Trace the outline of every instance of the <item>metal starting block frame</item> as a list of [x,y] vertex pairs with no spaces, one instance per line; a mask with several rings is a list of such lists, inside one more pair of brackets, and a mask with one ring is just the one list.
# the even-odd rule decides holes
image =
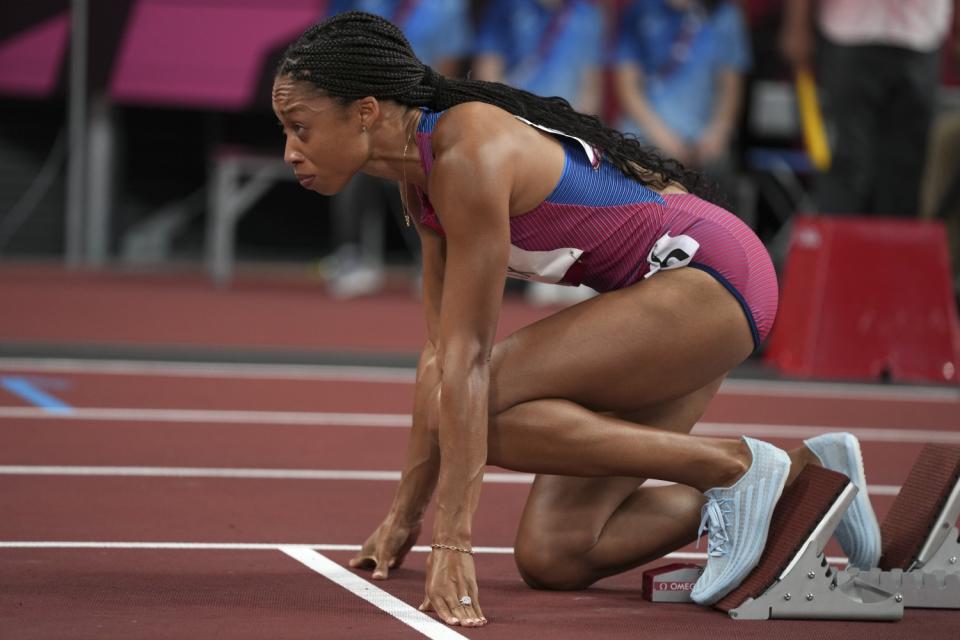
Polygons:
[[958,479],[941,509],[917,557],[906,571],[899,569],[884,571],[877,568],[867,571],[859,571],[854,568],[847,569],[846,573],[855,579],[886,590],[892,590],[902,594],[904,606],[911,608],[937,608],[960,609],[960,531],[956,525],[960,512],[960,481]]
[[748,598],[739,606],[728,612],[731,618],[743,620],[792,619],[863,620],[900,620],[904,614],[904,599],[901,594],[860,579],[854,575],[837,571],[827,563],[824,549],[857,492],[856,486],[849,482],[795,554],[779,577],[766,591],[756,598]]

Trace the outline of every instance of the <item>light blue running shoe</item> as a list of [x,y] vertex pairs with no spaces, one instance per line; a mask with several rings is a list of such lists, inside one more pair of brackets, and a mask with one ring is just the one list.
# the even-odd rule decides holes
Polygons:
[[842,549],[848,557],[850,565],[863,570],[868,570],[877,566],[881,555],[881,535],[879,525],[868,496],[861,451],[858,441],[851,433],[827,433],[803,442],[815,454],[825,468],[846,475],[858,489],[856,496],[834,532]]
[[758,563],[765,546],[774,508],[781,495],[789,473],[791,462],[786,452],[770,444],[747,437],[742,437],[752,453],[752,464],[743,476],[730,487],[714,488],[704,492],[708,499],[702,510],[700,532],[708,531],[708,550],[706,567],[691,592],[692,599],[700,605],[709,605],[715,603],[739,585]]

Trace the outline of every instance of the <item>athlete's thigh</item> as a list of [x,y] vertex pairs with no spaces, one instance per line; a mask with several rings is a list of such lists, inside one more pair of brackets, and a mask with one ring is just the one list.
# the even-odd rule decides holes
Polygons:
[[709,274],[693,268],[664,271],[630,287],[598,296],[523,328],[495,346],[492,359],[490,409],[495,414],[523,402],[544,398],[564,398],[596,411],[629,412],[690,394],[722,376],[748,356],[754,346],[747,318],[736,299]]

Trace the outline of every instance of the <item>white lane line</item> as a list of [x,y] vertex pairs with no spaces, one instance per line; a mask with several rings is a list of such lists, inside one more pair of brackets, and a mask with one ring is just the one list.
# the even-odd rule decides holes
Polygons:
[[297,545],[282,546],[279,550],[348,591],[373,605],[432,640],[464,640],[465,636],[376,586],[309,547]]
[[[130,359],[96,360],[90,359],[42,358],[0,358],[0,370],[113,375],[144,375],[174,377],[336,381],[366,383],[389,383],[412,384],[415,378],[415,370],[411,368],[362,366],[263,364],[249,363],[220,363],[145,361]],[[721,393],[792,397],[856,399],[960,403],[960,389],[941,386],[901,386],[886,384],[776,380],[728,379],[721,386]]]
[[734,378],[726,378],[721,386],[720,393],[744,395],[772,396],[794,398],[853,399],[954,403],[960,404],[960,387],[936,386],[901,386],[889,384],[881,384],[779,380],[765,380]]
[[[69,414],[52,414],[36,407],[0,406],[0,419],[25,419],[141,422],[154,422],[190,424],[204,423],[215,424],[254,424],[266,426],[354,427],[363,428],[410,428],[412,419],[409,414],[357,413],[176,409],[74,407]],[[810,438],[827,432],[848,431],[864,442],[884,442],[960,444],[960,430],[943,430],[900,428],[876,428],[835,425],[804,425],[701,422],[694,427],[693,434],[726,437],[745,435],[770,438]]]
[[[277,550],[282,544],[252,543],[151,542],[124,542],[72,541],[0,541],[0,548],[17,549],[106,549],[129,550],[242,550],[246,551],[259,550]],[[326,547],[338,547],[325,550],[336,551],[349,551],[355,546],[359,549],[361,545],[318,545]]]
[[181,362],[125,360],[101,360],[46,358],[0,358],[0,370],[50,372],[86,374],[179,377],[198,378],[300,380],[357,382],[364,383],[391,383],[412,384],[415,380],[416,369],[403,367],[349,366],[329,365],[296,365],[274,364]]
[[692,433],[699,435],[725,437],[738,437],[743,434],[763,438],[789,438],[806,439],[826,433],[841,431],[850,432],[862,442],[923,443],[960,444],[960,429],[950,430],[917,429],[909,428],[878,428],[831,425],[822,426],[814,425],[793,425],[701,422],[694,427]]
[[14,418],[29,419],[44,418],[101,421],[194,423],[253,424],[297,426],[341,426],[410,428],[412,420],[410,414],[382,414],[274,411],[216,410],[125,408],[75,408],[68,414],[51,414],[35,407],[20,407],[0,406],[0,418]]
[[[326,470],[298,469],[202,468],[180,467],[77,466],[17,465],[2,465],[0,469],[0,475],[118,477],[203,478],[258,479],[362,481],[400,481],[401,471]],[[489,472],[484,474],[484,483],[499,484],[531,485],[534,479],[534,474]],[[868,494],[882,496],[896,496],[901,488],[895,485],[868,485]],[[659,480],[648,480],[645,486],[665,486],[673,483]]]
[[[360,544],[312,544],[290,543],[222,543],[200,542],[150,542],[128,541],[0,541],[0,548],[23,549],[110,549],[133,550],[275,550],[287,546],[302,546],[319,551],[330,552],[353,552],[361,550]],[[513,549],[509,547],[473,546],[474,554],[503,555],[513,555]],[[419,545],[412,548],[413,553],[430,553],[430,546]]]
[[[129,550],[274,550],[290,546],[300,546],[324,552],[354,552],[362,549],[360,544],[316,544],[308,545],[285,543],[270,544],[254,543],[165,542],[66,541],[0,541],[0,549],[106,549]],[[706,559],[706,552],[671,552],[662,559],[702,561]],[[507,547],[474,546],[474,553],[482,555],[513,555],[514,549]],[[412,551],[418,553],[430,553],[429,546],[419,545],[413,547]],[[828,557],[828,561],[835,564],[845,564],[848,560],[844,557]]]
[[[226,468],[99,466],[0,465],[0,475],[29,475],[134,477],[193,478],[269,479],[300,480],[388,481],[400,481],[401,471],[335,470]],[[534,476],[530,474],[490,472],[484,475],[484,482],[495,484],[532,484]]]

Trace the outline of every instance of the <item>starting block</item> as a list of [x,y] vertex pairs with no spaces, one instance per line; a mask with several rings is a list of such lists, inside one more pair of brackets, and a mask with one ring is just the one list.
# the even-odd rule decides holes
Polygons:
[[960,447],[928,444],[921,452],[881,528],[883,550],[879,568],[868,571],[847,570],[848,574],[858,580],[902,595],[904,606],[914,608],[941,608],[960,609],[960,533],[956,524],[960,513]]
[[[773,513],[766,546],[757,566],[738,587],[713,606],[739,620],[794,619],[859,620],[900,620],[906,607],[960,609],[960,455],[960,446],[925,445],[881,527],[882,553],[879,567],[864,572],[852,567],[841,572],[830,566],[823,551],[858,490],[845,475],[812,465],[805,467],[783,494]],[[703,570],[699,565],[673,564],[644,572],[643,595],[652,602],[690,602],[690,589]]]
[[715,605],[734,619],[745,620],[785,619],[900,620],[904,613],[903,597],[898,594],[834,569],[826,560],[824,548],[856,494],[857,489],[846,476],[817,466],[807,466],[784,492],[773,514],[767,544],[759,563],[742,584]]

